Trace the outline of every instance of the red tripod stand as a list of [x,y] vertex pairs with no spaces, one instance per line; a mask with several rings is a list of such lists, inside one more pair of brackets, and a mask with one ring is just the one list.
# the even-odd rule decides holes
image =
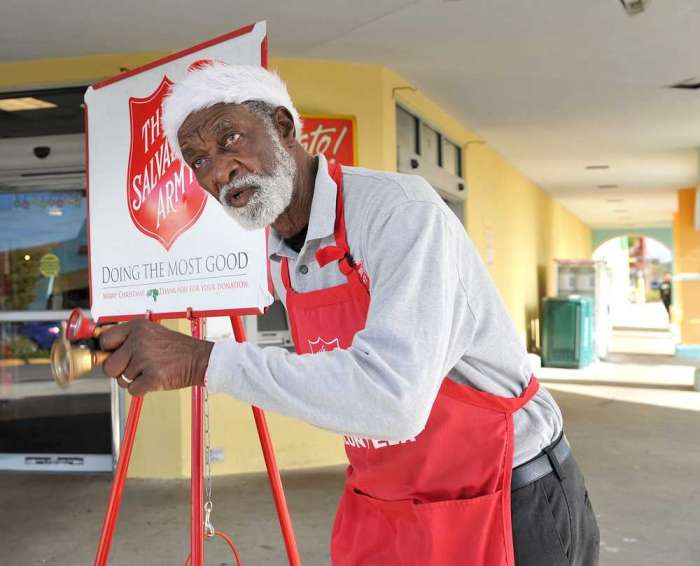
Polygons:
[[[191,509],[190,532],[191,566],[204,566],[204,540],[206,535],[204,529],[204,473],[204,387],[195,385],[192,390],[191,459]],[[127,419],[122,447],[115,472],[95,560],[95,566],[106,566],[120,505],[130,459],[143,402],[143,397],[134,397],[131,402]],[[301,563],[275,457],[264,413],[260,408],[252,407],[254,418],[264,458],[281,529],[285,544],[290,566],[300,566]],[[245,330],[240,316],[232,316],[231,321],[236,342],[246,341]],[[190,316],[192,336],[199,339],[203,338],[202,319]]]

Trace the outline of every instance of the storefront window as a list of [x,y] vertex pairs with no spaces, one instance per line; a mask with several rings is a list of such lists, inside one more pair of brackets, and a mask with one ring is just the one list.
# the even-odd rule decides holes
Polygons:
[[421,125],[421,155],[426,158],[430,162],[440,166],[441,164],[441,153],[440,134],[435,130],[423,122]]
[[100,368],[62,390],[52,379],[49,363],[49,351],[60,333],[60,325],[68,310],[74,307],[89,308],[87,237],[86,228],[86,192],[81,188],[63,188],[35,187],[0,190],[0,469],[108,469],[111,464],[110,381],[105,378]]
[[457,145],[442,137],[442,148],[443,168],[450,173],[458,177],[462,177],[461,170],[461,150]]
[[424,177],[441,196],[458,218],[464,223],[465,213],[466,193],[462,165],[462,147],[446,138],[444,134],[429,125],[418,116],[409,112],[397,104],[396,109],[397,144],[397,171],[403,173],[418,174]]
[[397,144],[399,148],[403,148],[413,153],[420,153],[418,137],[418,119],[414,116],[399,106],[396,106],[397,138]]
[[112,469],[112,447],[117,441],[119,410],[118,386],[98,368],[62,389],[53,381],[49,362],[51,345],[59,338],[61,324],[74,306],[89,310],[87,215],[83,97],[86,87],[1,94],[0,98],[30,97],[50,103],[50,108],[0,113],[0,284],[0,470],[65,471],[107,471]]
[[50,191],[35,190],[20,192],[0,192],[0,301],[0,311],[66,310],[77,306],[89,307],[87,238],[86,229],[86,199],[84,190],[72,190]]
[[100,368],[96,368],[91,374],[73,383],[69,388],[61,389],[54,383],[49,370],[49,351],[59,332],[60,321],[56,320],[0,322],[0,469],[9,454],[33,454],[27,462],[32,469],[41,469],[45,463],[38,458],[40,454],[110,454],[111,448],[109,380],[105,379]]

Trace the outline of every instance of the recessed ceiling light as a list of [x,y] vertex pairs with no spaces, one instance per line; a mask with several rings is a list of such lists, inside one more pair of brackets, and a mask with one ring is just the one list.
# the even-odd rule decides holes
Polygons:
[[623,214],[625,213],[629,213],[629,210],[625,209],[617,209],[613,210],[613,213]]
[[600,189],[613,189],[618,188],[618,185],[616,184],[600,184],[602,185],[597,185],[597,188]]
[[51,102],[31,97],[23,97],[21,98],[14,98],[0,99],[0,110],[8,112],[23,111],[53,108],[57,107],[57,105]]
[[605,202],[612,203],[620,203],[624,202],[625,199],[621,198],[610,198],[605,200],[607,201]]
[[609,169],[610,167],[609,165],[601,164],[596,164],[592,165],[589,165],[585,166],[585,169],[590,170],[600,170]]

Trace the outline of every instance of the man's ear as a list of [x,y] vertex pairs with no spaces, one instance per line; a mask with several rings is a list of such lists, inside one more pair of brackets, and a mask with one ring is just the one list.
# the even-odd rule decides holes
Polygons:
[[293,117],[286,107],[279,106],[274,110],[273,118],[275,125],[284,144],[288,146],[295,141],[296,137],[295,127]]

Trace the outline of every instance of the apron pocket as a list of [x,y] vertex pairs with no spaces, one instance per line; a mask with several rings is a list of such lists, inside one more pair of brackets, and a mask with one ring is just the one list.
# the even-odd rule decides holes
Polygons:
[[406,510],[412,502],[382,502],[353,489],[346,487],[338,507],[332,531],[331,550],[331,561],[333,566],[416,566],[416,563],[404,556],[399,545],[396,521],[374,503],[378,503],[389,506],[394,506],[397,512],[401,506]]
[[[333,533],[333,564],[350,566],[374,564],[397,566],[436,566],[465,565],[513,566],[507,559],[509,546],[506,537],[511,535],[505,531],[502,491],[470,499],[450,500],[427,503],[416,503],[412,500],[390,501],[379,500],[354,490],[347,490],[339,508],[336,526],[343,526]],[[334,551],[343,549],[344,559],[340,559],[340,553]],[[354,554],[354,559],[348,559],[348,554]]]
[[420,529],[425,535],[425,547],[430,550],[425,563],[433,565],[482,565],[505,566],[509,564],[507,559],[508,551],[504,521],[503,491],[471,499],[453,500],[413,505]]

